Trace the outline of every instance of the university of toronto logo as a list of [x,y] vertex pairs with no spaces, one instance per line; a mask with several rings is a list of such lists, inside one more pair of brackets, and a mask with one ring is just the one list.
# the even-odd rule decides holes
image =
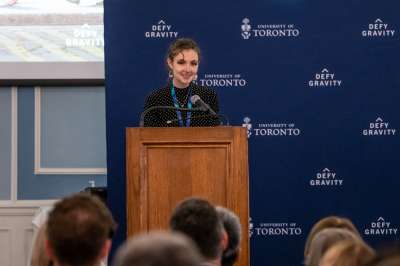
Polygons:
[[242,75],[238,73],[234,74],[224,74],[208,73],[198,80],[198,84],[202,86],[214,87],[244,87],[247,85],[247,81]]
[[293,123],[259,123],[255,125],[253,125],[253,123],[249,123],[252,121],[249,117],[245,117],[242,122],[245,122],[241,125],[246,128],[248,137],[253,136],[257,137],[260,136],[264,137],[265,136],[273,137],[286,136],[298,136],[301,134],[301,130]]
[[246,117],[243,119],[244,123],[243,122],[242,127],[245,127],[247,130],[247,136],[249,139],[252,134],[252,124],[250,123],[251,121],[252,120],[248,117]]
[[251,26],[249,18],[245,18],[242,20],[241,31],[241,35],[243,39],[248,40],[250,37],[255,38],[269,38],[290,37],[298,37],[300,34],[300,29],[293,24],[259,24],[255,26]]
[[253,218],[249,217],[249,237],[253,237],[252,236],[254,232],[254,224],[252,223],[252,219]]
[[244,18],[242,21],[243,24],[241,26],[242,34],[241,34],[243,38],[244,39],[246,40],[250,38],[251,34],[251,29],[250,20],[248,18]]
[[262,222],[264,223],[259,223],[256,227],[252,222],[251,227],[250,235],[253,237],[260,237],[279,236],[284,237],[289,236],[301,236],[302,234],[302,229],[297,223],[293,222]]

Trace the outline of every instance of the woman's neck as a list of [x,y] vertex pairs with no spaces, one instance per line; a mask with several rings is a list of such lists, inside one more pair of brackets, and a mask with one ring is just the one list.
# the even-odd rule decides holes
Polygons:
[[179,89],[184,89],[188,87],[189,87],[190,83],[189,84],[185,84],[178,82],[177,82],[174,80],[172,81],[173,83],[174,88]]

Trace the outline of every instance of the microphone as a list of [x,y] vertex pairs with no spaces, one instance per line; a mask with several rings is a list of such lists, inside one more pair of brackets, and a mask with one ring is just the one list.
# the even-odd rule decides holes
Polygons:
[[191,103],[196,106],[203,111],[208,111],[213,115],[217,115],[215,111],[206,103],[197,95],[192,95],[190,99]]
[[144,126],[144,119],[147,114],[152,111],[158,109],[174,110],[185,111],[202,111],[202,109],[198,108],[191,108],[193,109],[187,108],[179,108],[172,106],[153,106],[145,110],[141,113],[140,118],[139,126],[142,127]]

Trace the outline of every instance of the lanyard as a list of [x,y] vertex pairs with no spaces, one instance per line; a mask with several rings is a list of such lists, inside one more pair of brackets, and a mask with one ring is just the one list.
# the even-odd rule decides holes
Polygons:
[[[174,104],[175,108],[180,108],[175,91],[175,89],[172,82],[171,83],[171,94]],[[177,109],[176,112],[178,120],[179,126],[181,127],[185,126],[183,124],[182,114],[181,111]],[[190,100],[191,95],[192,91],[191,92],[191,87],[189,84],[189,92],[187,106],[188,109],[192,109],[192,104]],[[188,113],[187,111],[186,126],[186,127],[190,127],[191,117],[191,111],[189,111]]]

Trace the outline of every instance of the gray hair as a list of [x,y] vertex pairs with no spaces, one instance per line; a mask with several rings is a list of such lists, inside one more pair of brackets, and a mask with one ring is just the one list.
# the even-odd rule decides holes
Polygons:
[[237,259],[241,240],[241,226],[239,217],[235,213],[228,209],[221,206],[217,206],[216,209],[219,217],[228,236],[228,243],[227,248],[223,251],[222,258],[222,265],[233,265]]

